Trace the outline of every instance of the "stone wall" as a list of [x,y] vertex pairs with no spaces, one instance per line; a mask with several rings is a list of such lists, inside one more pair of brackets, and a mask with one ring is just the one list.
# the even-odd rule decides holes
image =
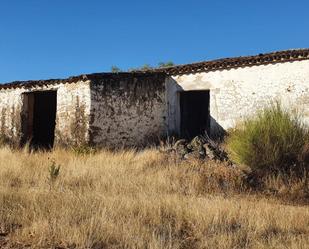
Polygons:
[[280,101],[285,105],[292,109],[297,109],[304,117],[305,121],[309,123],[309,60],[279,63],[264,65],[244,67],[226,70],[221,70],[176,76],[170,77],[167,84],[167,94],[169,102],[168,107],[168,123],[170,132],[179,132],[180,113],[177,92],[181,91],[196,90],[210,90],[211,133],[215,134],[222,128],[225,130],[232,127],[245,118],[253,114],[258,110],[276,100]]
[[1,138],[16,146],[19,145],[22,137],[21,118],[23,107],[23,93],[48,90],[57,90],[57,108],[55,134],[55,143],[60,145],[75,144],[80,144],[87,143],[89,139],[88,133],[89,125],[90,99],[90,81],[77,81],[79,82],[67,83],[63,82],[41,85],[43,86],[20,87],[0,90],[0,111],[1,115],[0,124]]
[[167,126],[166,125],[166,115],[165,82],[166,76],[161,74],[130,74],[123,73],[111,75],[92,82],[91,87],[91,102],[90,135],[90,140],[93,145],[114,147],[129,146],[134,146],[145,145],[153,140],[158,140],[159,136],[166,135]]

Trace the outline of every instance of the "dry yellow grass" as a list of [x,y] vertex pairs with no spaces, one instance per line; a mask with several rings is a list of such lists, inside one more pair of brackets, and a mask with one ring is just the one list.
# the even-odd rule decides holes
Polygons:
[[[309,206],[287,205],[274,199],[236,193],[237,188],[242,188],[237,175],[228,170],[220,172],[220,165],[204,165],[196,162],[176,164],[158,151],[149,149],[142,152],[124,151],[115,153],[103,151],[93,155],[76,155],[68,151],[58,150],[48,153],[29,154],[22,151],[13,152],[7,148],[0,149],[0,232],[9,232],[8,236],[0,238],[0,244],[5,248],[11,246],[22,249],[27,245],[32,248],[189,248],[309,248]],[[61,166],[60,174],[53,184],[49,179],[49,167],[53,160]],[[212,181],[211,176],[216,177],[221,174],[233,179],[231,187]],[[215,188],[221,189],[224,194],[208,194]]]

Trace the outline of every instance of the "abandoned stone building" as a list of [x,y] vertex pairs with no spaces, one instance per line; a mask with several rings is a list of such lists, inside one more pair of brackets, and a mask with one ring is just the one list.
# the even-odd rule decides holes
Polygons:
[[240,121],[274,100],[278,100],[290,108],[297,108],[302,114],[306,122],[309,122],[309,49],[297,49],[257,55],[253,56],[222,59],[140,72],[112,73],[102,73],[83,75],[66,79],[57,79],[34,81],[13,82],[0,85],[0,107],[1,117],[0,121],[1,139],[17,145],[30,141],[33,145],[48,147],[55,145],[129,146],[137,146],[146,144],[150,139],[175,135],[189,137],[206,132],[211,136],[216,136],[225,130],[234,126]]

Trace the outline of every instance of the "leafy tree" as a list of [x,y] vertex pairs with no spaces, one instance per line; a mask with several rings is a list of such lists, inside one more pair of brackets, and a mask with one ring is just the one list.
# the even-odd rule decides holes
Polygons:
[[171,61],[167,61],[169,62],[162,62],[158,63],[158,67],[161,68],[170,67],[176,65]]
[[148,64],[144,64],[141,68],[138,69],[144,71],[153,69],[153,67]]
[[172,61],[168,61],[166,62],[162,62],[158,63],[158,66],[156,67],[154,67],[148,64],[144,64],[143,66],[135,68],[130,68],[129,67],[128,72],[140,71],[144,71],[151,70],[157,68],[161,68],[170,67],[175,65]]
[[116,73],[123,71],[118,67],[116,66],[112,66],[111,68],[111,72]]

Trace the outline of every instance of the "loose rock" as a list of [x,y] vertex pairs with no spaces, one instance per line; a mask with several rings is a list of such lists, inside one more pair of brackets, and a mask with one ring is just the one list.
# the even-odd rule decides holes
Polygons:
[[211,160],[222,161],[230,162],[227,153],[214,142],[208,138],[207,138],[200,136],[196,136],[190,141],[185,140],[187,139],[183,139],[177,140],[173,146],[173,150],[177,157],[177,158],[185,160],[192,159],[207,160]]

